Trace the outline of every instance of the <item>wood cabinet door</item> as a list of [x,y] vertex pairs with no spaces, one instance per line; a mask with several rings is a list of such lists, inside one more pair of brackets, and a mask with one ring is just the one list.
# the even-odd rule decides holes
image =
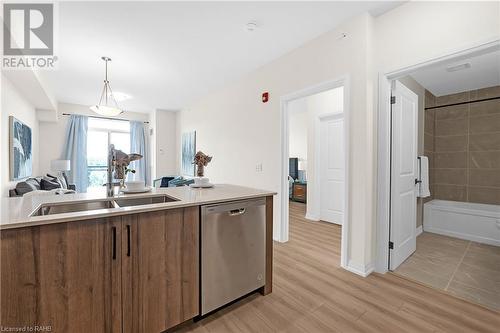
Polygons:
[[124,333],[156,333],[164,331],[194,317],[199,314],[199,206],[180,209],[176,209],[131,215],[123,217],[122,233],[123,273],[124,278],[122,287],[124,328]]
[[[95,220],[64,223],[0,231],[0,243],[1,325],[4,329],[10,327],[50,327],[50,331],[56,333],[121,332],[120,248],[117,243],[120,238],[120,220]],[[112,248],[117,245],[115,252]]]

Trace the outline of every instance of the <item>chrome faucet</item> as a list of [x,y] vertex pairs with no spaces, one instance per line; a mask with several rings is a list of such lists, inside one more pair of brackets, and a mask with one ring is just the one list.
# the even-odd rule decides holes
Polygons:
[[115,146],[112,144],[110,144],[108,149],[108,153],[107,174],[107,180],[106,187],[107,197],[113,197],[114,195],[114,189],[113,178],[114,166],[116,159]]

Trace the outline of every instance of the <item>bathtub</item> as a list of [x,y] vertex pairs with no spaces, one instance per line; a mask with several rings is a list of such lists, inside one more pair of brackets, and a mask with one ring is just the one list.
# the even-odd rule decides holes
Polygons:
[[435,233],[491,245],[500,246],[500,205],[481,204],[440,200],[432,200],[424,204],[424,223],[423,227],[424,231]]

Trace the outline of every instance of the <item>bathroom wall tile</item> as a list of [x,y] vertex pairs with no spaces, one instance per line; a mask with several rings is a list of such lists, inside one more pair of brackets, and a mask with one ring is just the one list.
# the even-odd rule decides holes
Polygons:
[[490,152],[469,152],[469,168],[500,168],[500,151],[494,151]]
[[471,202],[489,204],[495,204],[500,205],[500,188],[493,188],[469,186],[467,190],[468,192],[468,201]]
[[500,113],[497,114],[478,117],[471,117],[470,119],[469,132],[472,133],[498,132],[500,132]]
[[467,152],[450,152],[448,153],[434,153],[434,168],[467,168]]
[[424,151],[433,151],[434,149],[434,136],[426,133],[424,135]]
[[492,86],[494,87],[490,87],[472,91],[470,92],[470,96],[471,100],[483,99],[485,98],[500,97],[500,86]]
[[435,148],[435,152],[450,152],[467,151],[467,135],[461,135],[457,136],[437,136],[434,138],[435,142],[434,146]]
[[417,199],[416,220],[416,227],[418,227],[422,225],[423,223],[423,205],[424,203],[423,198],[419,198]]
[[426,156],[428,157],[429,167],[430,169],[434,168],[434,153],[432,151],[424,150],[424,156]]
[[500,169],[469,169],[469,185],[472,186],[500,187]]
[[468,119],[464,118],[460,119],[440,120],[436,120],[435,129],[435,136],[456,135],[463,135],[467,134],[467,129],[468,125],[467,123]]
[[469,135],[469,151],[500,151],[500,132],[496,133],[472,134]]
[[436,181],[434,180],[436,179],[435,174],[435,170],[437,169],[429,169],[429,184],[435,184]]
[[436,106],[435,105],[435,98],[436,98],[430,91],[426,90],[425,93],[425,108],[430,107]]
[[429,115],[426,111],[426,113],[424,119],[425,119],[424,124],[424,132],[427,134],[433,135],[434,133],[434,123],[435,125],[434,117]]
[[434,169],[434,184],[446,184],[463,185],[467,185],[467,169]]
[[440,109],[435,109],[435,119],[438,120],[445,120],[454,119],[467,118],[468,115],[469,105],[465,104],[464,105],[460,105],[438,108]]
[[466,191],[466,186],[460,185],[454,185],[434,184],[434,198],[443,200],[458,201],[466,201],[467,196]]
[[434,184],[430,184],[429,187],[429,188],[432,198],[436,199],[435,192],[435,186]]
[[470,92],[462,92],[460,93],[441,96],[436,97],[436,105],[445,105],[449,104],[465,102],[469,101],[470,96]]
[[476,103],[471,103],[470,106],[470,114],[469,112],[470,117],[482,116],[487,115],[496,114],[500,114],[500,100],[490,100],[492,101],[487,101]]

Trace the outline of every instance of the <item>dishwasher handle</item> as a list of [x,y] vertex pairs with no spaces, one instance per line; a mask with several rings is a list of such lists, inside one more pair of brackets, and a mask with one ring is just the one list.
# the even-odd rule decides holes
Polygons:
[[239,208],[241,209],[237,209],[231,210],[228,212],[229,216],[237,216],[242,215],[246,212],[246,208]]

